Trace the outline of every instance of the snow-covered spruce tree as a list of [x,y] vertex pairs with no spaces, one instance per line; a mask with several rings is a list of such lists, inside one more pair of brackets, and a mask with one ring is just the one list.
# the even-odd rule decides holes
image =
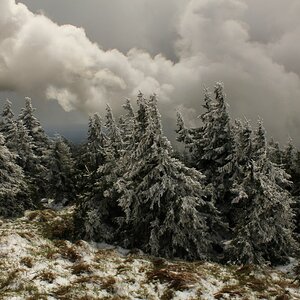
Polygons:
[[230,228],[234,227],[239,217],[239,212],[241,200],[245,197],[247,198],[247,195],[243,188],[243,182],[248,172],[249,168],[249,164],[251,161],[253,152],[252,135],[252,130],[249,121],[247,120],[244,122],[236,119],[233,128],[234,135],[235,141],[235,149],[233,152],[234,157],[233,158],[234,164],[232,178],[232,183],[230,192],[231,194],[228,213],[228,220]]
[[134,147],[135,142],[135,138],[133,134],[135,126],[135,115],[134,110],[131,104],[129,99],[126,99],[126,102],[122,106],[126,112],[126,116],[122,116],[122,120],[120,123],[120,128],[122,136],[123,145],[124,149],[128,150]]
[[81,161],[84,165],[83,172],[87,173],[91,173],[95,172],[98,168],[98,166],[102,164],[104,160],[104,149],[107,139],[107,137],[103,130],[102,121],[100,116],[96,112],[94,115],[89,117],[89,124],[87,142],[82,148],[82,152]]
[[33,139],[34,144],[36,149],[35,150],[38,156],[41,157],[46,154],[45,153],[49,149],[50,143],[49,139],[47,136],[40,122],[35,116],[34,114],[35,110],[32,106],[31,99],[27,97],[25,99],[25,108],[22,108],[21,112],[18,118],[18,120],[22,121],[24,126],[28,129],[28,133]]
[[33,145],[33,149],[35,154],[38,159],[39,169],[39,174],[32,174],[32,177],[35,178],[35,196],[40,199],[46,196],[48,185],[47,179],[48,169],[48,161],[50,146],[50,141],[41,125],[40,121],[35,117],[34,112],[35,110],[32,106],[31,99],[27,97],[25,100],[25,108],[22,108],[21,112],[18,118],[19,123],[21,121],[27,130],[28,135],[32,138]]
[[[92,173],[88,173],[86,187],[81,194],[75,216],[75,229],[77,237],[85,239],[89,239],[97,241],[105,241],[111,243],[115,241],[115,235],[119,226],[117,220],[122,214],[121,208],[118,205],[117,199],[118,193],[114,185],[119,176],[119,171],[124,172],[124,170],[118,165],[120,153],[117,150],[118,141],[120,141],[118,133],[119,129],[115,123],[111,110],[108,108],[108,121],[113,131],[107,131],[110,133],[110,137],[101,138],[101,148],[98,148],[98,155],[101,155],[101,159],[96,166],[96,170]],[[117,140],[112,140],[115,136]],[[102,132],[101,127],[99,132]]]
[[178,111],[177,112],[177,128],[175,131],[177,134],[177,136],[176,140],[185,144],[187,148],[191,148],[189,147],[193,140],[191,133],[191,129],[188,129],[185,124],[182,114]]
[[269,158],[272,162],[276,164],[281,165],[283,164],[283,152],[280,147],[279,143],[274,141],[273,137],[269,142],[268,149],[267,153]]
[[5,140],[2,134],[0,134],[0,216],[7,217],[13,217],[21,215],[24,211],[26,209],[32,208],[32,204],[27,194],[27,187],[24,175],[21,167],[16,164],[15,160],[16,156],[5,146]]
[[23,169],[26,176],[30,176],[34,174],[38,175],[41,171],[41,167],[39,167],[39,160],[37,156],[35,155],[33,139],[28,133],[28,129],[24,126],[22,121],[18,121],[17,124],[17,141],[16,145],[17,149],[16,151],[18,155],[17,156],[17,162],[22,168]]
[[44,180],[41,176],[45,176],[45,168],[40,164],[40,160],[35,153],[34,149],[33,138],[29,136],[27,128],[24,126],[22,121],[17,121],[17,134],[16,151],[17,155],[16,160],[17,164],[22,167],[25,175],[26,182],[28,186],[28,190],[29,196],[32,200],[37,206],[40,199],[40,191],[38,183]]
[[292,184],[291,187],[291,193],[293,196],[294,201],[293,206],[293,210],[295,214],[296,226],[295,230],[299,235],[300,231],[300,152],[296,150],[291,139],[290,138],[286,146],[283,151],[283,157],[282,159],[284,167],[286,171],[291,177]]
[[6,141],[6,145],[11,151],[16,152],[17,150],[17,144],[18,140],[17,127],[16,121],[14,119],[14,113],[13,113],[11,104],[13,104],[8,100],[7,99],[2,113],[2,120],[1,124],[0,131],[3,135],[4,136]]
[[139,108],[136,118],[138,123],[147,126],[137,129],[140,136],[140,140],[135,150],[127,155],[131,157],[123,160],[128,164],[123,168],[128,172],[116,183],[121,194],[119,202],[126,216],[122,225],[123,234],[121,242],[124,247],[137,247],[151,254],[169,257],[178,257],[192,259],[204,259],[210,256],[212,245],[215,241],[214,231],[219,221],[216,210],[213,204],[207,201],[206,197],[208,192],[204,189],[203,182],[204,176],[199,172],[184,166],[181,162],[171,156],[171,146],[168,140],[163,136],[157,104],[156,95],[147,100],[139,96],[138,102]]
[[75,164],[71,154],[70,147],[66,144],[61,136],[57,136],[53,142],[50,149],[49,160],[49,180],[48,196],[54,199],[57,204],[65,205],[67,204],[74,203],[76,194],[75,189]]
[[283,151],[282,157],[282,161],[287,172],[289,174],[290,174],[292,177],[295,172],[296,164],[296,150],[293,144],[292,139],[289,139],[287,144],[284,150]]
[[192,142],[186,140],[190,146],[190,150],[192,153],[192,160],[194,164],[194,167],[204,173],[208,170],[207,162],[208,164],[207,159],[203,156],[206,154],[207,148],[210,142],[210,138],[209,134],[212,130],[214,122],[214,109],[215,103],[213,103],[212,96],[208,89],[206,87],[204,90],[204,104],[202,105],[204,109],[204,113],[199,116],[202,122],[202,126],[195,128],[189,130],[192,137]]
[[105,125],[107,132],[107,134],[109,138],[108,143],[111,149],[114,149],[114,156],[119,158],[124,147],[122,137],[121,131],[117,124],[113,115],[113,113],[111,108],[107,103],[106,112],[106,121]]
[[11,126],[11,122],[12,124],[14,121],[14,114],[12,110],[12,102],[7,99],[2,112],[2,120],[0,130],[2,134],[8,131],[8,130]]
[[235,148],[234,139],[229,116],[227,109],[227,104],[225,100],[224,88],[222,83],[217,83],[214,89],[215,98],[213,101],[211,93],[205,88],[204,102],[203,106],[205,110],[201,116],[202,125],[198,128],[194,128],[189,131],[192,138],[192,142],[189,145],[191,152],[191,160],[195,168],[206,175],[207,184],[211,184],[213,186],[212,190],[214,191],[213,196],[218,206],[227,213],[228,207],[228,200],[230,197],[230,190],[232,182],[232,174],[234,162],[233,159],[233,152]]
[[260,122],[252,144],[251,142],[249,129],[244,128],[240,141],[240,150],[252,148],[252,151],[248,150],[244,153],[252,153],[252,155],[242,155],[242,175],[239,180],[235,183],[234,188],[236,196],[232,202],[235,207],[236,216],[233,239],[229,242],[227,250],[228,258],[231,262],[240,264],[253,263],[261,264],[266,262],[277,263],[283,262],[288,256],[293,254],[296,246],[296,243],[293,237],[293,214],[291,208],[291,198],[289,193],[277,183],[287,181],[287,177],[284,171],[270,161],[267,156],[267,147],[264,128]]

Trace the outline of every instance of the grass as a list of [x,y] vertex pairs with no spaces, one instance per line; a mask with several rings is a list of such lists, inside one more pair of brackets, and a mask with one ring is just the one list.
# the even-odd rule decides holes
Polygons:
[[81,261],[81,262],[76,263],[71,267],[72,271],[72,274],[76,275],[87,274],[85,273],[89,274],[92,273],[92,266],[90,264]]
[[[299,290],[300,266],[298,272],[299,277],[293,278],[274,269],[250,265],[238,266],[226,266],[214,263],[192,262],[177,260],[169,260],[142,255],[139,251],[132,251],[126,256],[121,255],[114,249],[97,249],[83,241],[73,241],[72,219],[70,211],[59,211],[44,210],[40,211],[28,212],[25,218],[7,221],[2,226],[5,230],[5,235],[0,236],[3,240],[11,234],[18,234],[26,240],[26,249],[20,249],[25,252],[19,257],[8,252],[0,253],[0,299],[8,300],[16,296],[26,300],[47,299],[49,295],[56,299],[64,300],[71,299],[77,300],[96,299],[125,300],[132,299],[131,295],[140,299],[155,299],[170,300],[182,292],[192,296],[188,300],[206,299],[207,295],[215,299],[266,299],[284,300],[286,296],[292,299],[300,299],[300,295],[295,297],[295,291]],[[122,292],[128,288],[128,296]],[[83,260],[86,257],[90,258],[88,262]],[[27,279],[26,273],[31,274]]]

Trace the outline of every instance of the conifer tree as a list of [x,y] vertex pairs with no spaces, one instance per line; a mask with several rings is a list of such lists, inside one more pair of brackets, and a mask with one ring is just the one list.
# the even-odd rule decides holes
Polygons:
[[286,172],[292,176],[295,174],[296,162],[296,150],[291,139],[290,138],[283,152],[283,156],[282,160],[285,167]]
[[276,164],[281,165],[283,164],[283,152],[280,148],[280,146],[278,142],[275,142],[273,137],[269,143],[268,148],[268,156],[271,161]]
[[244,264],[247,263],[254,263],[261,264],[267,261],[274,263],[278,263],[283,261],[295,251],[296,243],[292,235],[293,227],[293,214],[291,208],[291,199],[289,193],[277,183],[288,181],[284,171],[270,161],[267,156],[267,147],[264,129],[260,121],[256,132],[252,143],[249,137],[250,132],[247,128],[243,130],[242,138],[239,141],[242,149],[250,149],[244,153],[251,153],[243,156],[242,164],[242,175],[239,180],[235,185],[236,198],[233,201],[233,205],[236,205],[236,213],[237,217],[233,234],[235,235],[228,245],[228,257],[231,262]]
[[28,133],[33,139],[33,141],[35,145],[35,150],[37,154],[39,157],[43,157],[48,149],[49,147],[49,140],[44,130],[41,125],[40,121],[36,118],[34,114],[35,110],[32,106],[31,99],[27,97],[26,99],[25,97],[25,108],[23,108],[20,114],[18,119],[23,122],[23,125],[27,128],[28,132]]
[[134,147],[135,141],[134,133],[135,123],[135,115],[134,110],[131,104],[129,99],[126,99],[126,103],[122,105],[123,109],[126,111],[126,115],[122,117],[123,122],[120,126],[121,131],[122,135],[123,146],[125,150],[128,150]]
[[6,217],[13,217],[21,215],[24,211],[26,209],[32,208],[32,204],[27,194],[27,187],[24,175],[21,167],[17,165],[15,161],[16,155],[9,151],[9,150],[5,145],[5,140],[2,134],[0,134],[0,197],[0,215]]
[[77,237],[90,240],[112,243],[116,241],[116,235],[119,227],[118,220],[122,213],[117,201],[118,193],[114,185],[118,178],[118,171],[120,171],[118,160],[115,156],[115,149],[113,149],[111,144],[108,144],[103,151],[104,158],[101,165],[99,165],[96,172],[92,175],[88,176],[88,180],[87,187],[81,195],[80,194],[79,204],[76,210],[75,219],[75,228]]
[[98,166],[102,164],[104,160],[104,149],[107,139],[107,137],[103,129],[101,117],[96,113],[94,115],[89,117],[89,125],[87,141],[86,145],[84,145],[83,149],[82,160],[85,165],[85,171],[89,173],[93,173],[97,170]]
[[99,241],[113,242],[115,239],[115,234],[118,227],[117,220],[121,213],[120,207],[118,205],[116,198],[118,194],[114,186],[118,176],[118,171],[123,170],[118,166],[119,153],[116,143],[109,139],[120,136],[111,133],[118,133],[118,129],[116,125],[111,111],[109,111],[109,123],[113,130],[108,132],[111,134],[109,138],[103,133],[101,126],[95,126],[95,123],[102,124],[96,121],[90,122],[92,130],[90,130],[89,140],[92,141],[90,133],[96,131],[97,138],[93,140],[98,147],[93,147],[100,159],[94,161],[93,173],[87,174],[86,185],[81,194],[75,216],[75,223],[76,233],[78,237],[86,239],[91,239]]
[[204,102],[203,106],[205,110],[201,116],[202,126],[188,130],[193,140],[189,144],[193,165],[196,169],[201,171],[206,176],[207,184],[212,185],[213,196],[218,206],[223,210],[228,210],[223,206],[228,206],[228,200],[230,197],[230,192],[232,181],[232,175],[234,162],[233,159],[233,152],[235,148],[233,134],[231,126],[230,119],[227,109],[227,104],[225,100],[224,88],[222,83],[217,83],[214,89],[215,98],[214,101],[208,89],[205,89]]
[[34,115],[35,110],[32,106],[31,99],[27,97],[25,100],[25,106],[22,110],[18,118],[18,122],[22,122],[26,129],[28,134],[32,139],[34,153],[37,157],[37,161],[39,173],[32,174],[29,176],[35,179],[34,196],[37,200],[46,197],[47,193],[48,185],[47,179],[48,179],[49,168],[48,164],[49,162],[48,157],[49,159],[50,142],[39,120]]
[[56,203],[64,205],[75,202],[75,164],[71,154],[70,148],[59,135],[55,139],[52,143],[49,158],[50,163],[49,164],[50,169],[49,180],[49,186],[48,193],[50,197],[54,198]]
[[8,100],[7,99],[2,113],[2,123],[0,128],[0,132],[4,135],[6,141],[6,145],[11,151],[16,152],[17,150],[17,139],[18,141],[17,126],[16,122],[14,119],[14,113],[13,113],[11,104],[13,104]]
[[34,174],[38,175],[41,171],[42,167],[39,167],[39,160],[37,156],[35,154],[34,148],[33,139],[29,134],[27,128],[24,126],[22,121],[18,121],[17,124],[17,141],[16,145],[17,161],[18,165],[20,165],[24,171],[25,175],[27,176],[31,176]]
[[139,109],[137,113],[137,124],[142,124],[141,128],[137,128],[140,139],[134,152],[130,155],[131,159],[125,159],[127,172],[117,183],[121,196],[119,203],[126,216],[122,223],[123,237],[122,242],[123,246],[138,247],[154,255],[161,255],[167,257],[179,257],[193,259],[206,258],[211,249],[214,238],[213,232],[218,221],[217,212],[213,204],[207,201],[207,192],[203,185],[203,175],[194,169],[187,168],[179,161],[171,156],[172,149],[168,140],[163,136],[162,131],[156,96],[154,95],[148,100],[144,99],[140,94],[138,100]]
[[111,108],[107,103],[106,112],[106,121],[105,125],[109,139],[108,141],[109,145],[115,152],[114,156],[118,157],[120,156],[124,146],[123,147],[123,142],[121,132],[116,122],[112,112]]
[[177,129],[175,130],[178,136],[177,136],[176,140],[183,143],[188,147],[193,141],[191,134],[191,129],[188,129],[185,124],[182,114],[178,111],[177,114]]

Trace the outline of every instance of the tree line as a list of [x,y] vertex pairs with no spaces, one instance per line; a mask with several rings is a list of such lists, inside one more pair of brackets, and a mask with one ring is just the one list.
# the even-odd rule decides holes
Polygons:
[[147,98],[140,92],[135,109],[127,99],[123,106],[125,112],[117,122],[109,105],[104,120],[96,113],[89,118],[88,136],[85,143],[75,146],[62,137],[49,138],[36,117],[30,99],[25,98],[25,106],[16,119],[8,100],[4,106],[0,127],[0,214],[4,217],[18,217],[27,209],[40,208],[42,198],[50,198],[60,205],[76,204],[74,222],[76,238],[110,243],[129,248],[138,248],[152,255],[174,258],[209,260],[234,263],[283,263],[291,256],[298,256],[298,242],[300,210],[299,200],[300,188],[300,153],[290,141],[284,150],[273,140],[267,143],[266,132],[260,119],[254,131],[249,121],[230,120],[223,85],[217,82],[212,94],[207,88],[204,92],[203,112],[200,117],[201,125],[192,129],[187,127],[181,114],[177,113],[177,140],[186,147],[183,152],[174,151],[170,143],[163,133],[156,94]]

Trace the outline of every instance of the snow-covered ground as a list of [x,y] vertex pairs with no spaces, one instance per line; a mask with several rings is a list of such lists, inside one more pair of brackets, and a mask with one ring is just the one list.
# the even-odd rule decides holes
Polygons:
[[173,299],[179,300],[214,299],[300,299],[300,288],[291,267],[283,267],[275,269],[250,266],[224,266],[213,263],[174,261],[150,257],[142,254],[137,251],[129,251],[104,244],[89,243],[82,241],[71,242],[65,239],[72,231],[72,209],[57,211],[49,210],[27,212],[24,218],[13,220],[0,220],[0,299],[30,300],[39,299],[72,299],[76,300],[101,299],[145,299],[149,300],[160,299],[164,300]]

